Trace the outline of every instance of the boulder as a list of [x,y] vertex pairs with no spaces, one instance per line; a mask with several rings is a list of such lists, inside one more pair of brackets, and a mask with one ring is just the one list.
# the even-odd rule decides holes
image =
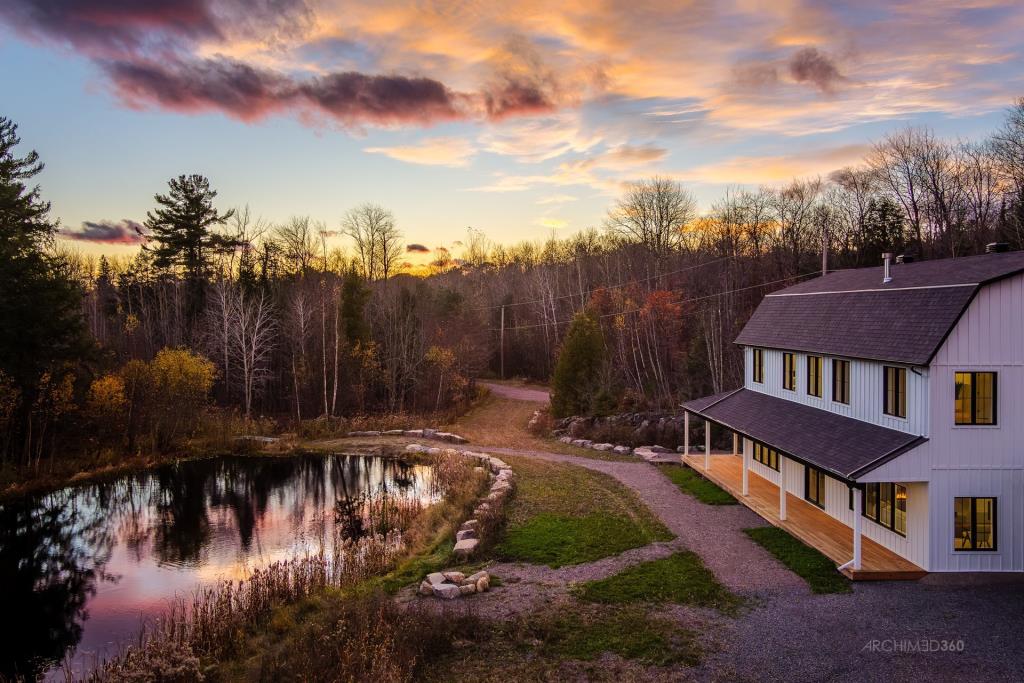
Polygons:
[[629,447],[620,445],[614,447],[613,450],[616,454],[624,455],[628,455],[632,453],[632,449]]
[[403,433],[404,436],[419,438],[424,436],[422,429],[417,429],[415,430],[405,430]]
[[426,448],[426,453],[433,456],[442,455],[442,449],[435,447]]
[[438,584],[433,586],[433,594],[437,597],[450,600],[458,598],[462,594],[459,586],[449,583]]
[[675,452],[671,449],[658,445],[654,445],[649,447],[652,452],[662,454],[671,453]]
[[677,453],[684,453],[686,449],[685,450],[685,446],[678,446],[676,450]]
[[608,443],[599,443],[598,444],[594,444],[590,447],[594,450],[601,451],[610,451],[614,449],[614,444]]
[[456,537],[457,541],[461,541],[463,540],[477,538],[477,532],[471,528],[467,530],[462,530],[458,531]]
[[481,578],[485,577],[489,578],[489,574],[487,571],[481,570],[467,577],[467,581],[471,581],[475,584]]
[[426,578],[426,582],[430,583],[433,587],[445,583],[446,579],[445,575],[440,572],[429,573]]
[[442,573],[446,579],[450,582],[457,584],[462,583],[466,577],[464,573],[456,571],[447,571]]
[[458,586],[459,592],[460,590],[460,595],[467,595],[472,594],[477,592],[476,584],[466,584]]
[[471,519],[464,521],[460,527],[460,530],[476,530],[479,526],[479,521],[475,519]]
[[489,580],[489,576],[483,576],[477,580],[476,587],[477,592],[485,592],[489,590],[490,584]]
[[437,435],[437,430],[432,429],[428,428],[421,429],[423,437],[428,438],[433,438]]
[[433,585],[429,581],[425,580],[421,582],[418,590],[418,594],[422,596],[431,596],[433,593]]
[[427,452],[427,448],[419,444],[410,444],[405,447],[405,452],[410,453],[418,454]]
[[570,444],[571,444],[573,440],[573,436],[562,436],[558,439],[561,443]]
[[394,429],[392,430],[387,430],[383,432],[383,435],[390,436],[404,436],[405,434],[404,430],[400,429]]
[[363,431],[355,431],[349,432],[348,437],[377,437],[381,435],[381,431],[369,430],[365,430]]
[[472,555],[479,543],[479,539],[465,539],[457,542],[454,547],[453,551],[456,557],[461,558],[465,558]]

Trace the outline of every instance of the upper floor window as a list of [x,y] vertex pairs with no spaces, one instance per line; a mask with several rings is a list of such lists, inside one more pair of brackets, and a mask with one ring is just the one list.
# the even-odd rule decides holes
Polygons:
[[954,502],[954,532],[953,547],[955,551],[996,551],[996,497],[955,497]]
[[907,381],[906,368],[883,366],[884,378],[883,397],[884,413],[901,418],[907,418],[907,404],[906,387]]
[[955,372],[955,425],[996,425],[996,372]]
[[793,353],[783,353],[783,388],[792,391],[796,391],[796,370],[795,357]]
[[753,456],[756,461],[777,471],[779,470],[779,456],[778,452],[758,442],[754,442],[753,447]]
[[822,378],[823,360],[821,356],[807,356],[807,392],[809,396],[822,397]]
[[846,360],[832,359],[832,400],[839,403],[850,404],[850,362]]
[[824,507],[825,491],[825,472],[808,465],[805,469],[805,499],[810,502],[820,507]]
[[764,350],[759,348],[754,348],[752,358],[752,377],[754,382],[759,383],[764,383]]

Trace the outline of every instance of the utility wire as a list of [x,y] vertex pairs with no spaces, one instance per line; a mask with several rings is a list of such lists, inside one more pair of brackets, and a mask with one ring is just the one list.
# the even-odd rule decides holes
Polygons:
[[[696,297],[687,298],[670,302],[674,304],[685,304],[725,295],[768,286],[820,274],[822,270],[818,270],[773,281],[751,285],[730,290],[726,290]],[[559,325],[571,322],[570,319],[546,323],[531,324],[505,328],[505,332],[527,329],[531,329],[553,325]],[[598,318],[615,317],[641,311],[644,307],[637,307],[627,310],[599,315]],[[500,332],[500,328],[488,328],[488,331]]]
[[[620,288],[639,283],[658,279],[674,275],[735,258],[734,256],[725,256],[720,258],[679,269],[662,274],[640,279],[635,279],[599,288],[607,290]],[[506,304],[500,304],[467,308],[467,310],[495,310],[500,308],[558,301],[564,299],[580,297],[580,293],[575,293],[556,297],[514,302]]]

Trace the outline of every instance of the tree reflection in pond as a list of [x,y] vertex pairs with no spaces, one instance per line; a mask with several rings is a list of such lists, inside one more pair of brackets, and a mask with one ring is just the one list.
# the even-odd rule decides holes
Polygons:
[[134,635],[143,619],[159,615],[174,595],[189,595],[197,585],[244,576],[250,569],[296,554],[313,551],[334,536],[335,504],[380,496],[405,496],[431,502],[430,468],[378,457],[301,455],[292,457],[230,457],[185,462],[123,477],[114,481],[73,487],[42,496],[0,504],[0,572],[7,618],[17,614],[17,625],[0,644],[0,676],[32,675],[48,670],[67,656],[78,671]]

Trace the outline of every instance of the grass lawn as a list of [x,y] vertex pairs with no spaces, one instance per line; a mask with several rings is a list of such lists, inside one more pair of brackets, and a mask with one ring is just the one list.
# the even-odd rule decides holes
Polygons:
[[738,502],[733,496],[712,482],[700,475],[691,468],[683,465],[669,464],[662,464],[659,469],[684,492],[696,498],[703,503],[711,505],[734,505]]
[[788,568],[803,578],[810,586],[814,593],[843,593],[852,591],[850,582],[837,571],[835,563],[820,552],[808,546],[782,529],[772,526],[745,529],[744,532],[778,559]]
[[673,536],[636,496],[634,492],[607,475],[572,465],[510,456],[505,458],[517,474],[517,492],[509,508],[505,533],[494,552],[502,559],[545,564],[555,567],[591,561],[612,555],[656,541],[672,540]]
[[682,551],[668,557],[636,565],[610,577],[581,584],[576,590],[577,597],[590,602],[617,604],[630,603],[674,603],[716,608],[724,612],[731,613],[740,605],[740,599],[719,583],[713,573],[704,566],[699,556],[689,551]]

